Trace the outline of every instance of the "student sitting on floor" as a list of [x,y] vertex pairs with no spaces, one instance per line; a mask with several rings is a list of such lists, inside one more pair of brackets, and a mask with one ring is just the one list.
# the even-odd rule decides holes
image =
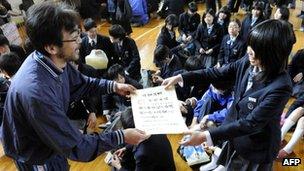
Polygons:
[[170,50],[167,46],[163,45],[158,45],[155,50],[154,53],[154,62],[159,69],[159,71],[155,74],[152,76],[153,82],[157,84],[161,84],[163,79],[165,79],[172,76],[174,72],[179,70],[182,69],[182,65],[180,61],[178,56],[173,53]]
[[[131,104],[130,100],[126,97],[114,94],[110,94],[106,95],[102,96],[103,109],[103,113],[107,118],[109,122],[113,117],[114,117],[116,113],[120,111],[124,111],[127,107],[131,106]],[[109,68],[108,72],[108,76],[110,80],[113,80],[119,83],[125,83],[130,84],[138,89],[142,89],[143,87],[142,85],[125,74],[125,70],[122,66],[118,64],[115,64]],[[107,123],[110,124],[110,123],[111,122]]]
[[190,127],[194,127],[194,125],[199,124],[203,127],[205,127],[207,122],[207,121],[211,121],[215,124],[221,124],[224,120],[228,110],[230,107],[233,101],[232,84],[228,82],[222,83],[224,82],[217,82],[219,83],[215,83],[211,84],[209,88],[202,97],[198,102],[197,100],[196,106],[194,109],[194,117],[190,126]]
[[[129,170],[144,171],[176,171],[175,167],[172,150],[170,143],[166,135],[158,134],[160,135],[153,135],[149,138],[138,145],[137,146],[129,145],[123,148],[116,151],[113,156],[111,164],[116,170],[123,171]],[[135,126],[133,118],[132,108],[128,108],[123,112],[122,112],[120,120],[124,129],[129,128],[134,128]]]

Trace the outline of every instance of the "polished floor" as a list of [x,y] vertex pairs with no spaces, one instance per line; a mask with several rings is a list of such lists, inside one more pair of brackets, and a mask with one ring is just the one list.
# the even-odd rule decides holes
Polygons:
[[[142,68],[152,70],[156,69],[152,61],[153,52],[155,47],[156,39],[159,33],[160,29],[163,25],[163,20],[153,19],[150,23],[142,27],[133,28],[133,32],[131,36],[136,42],[140,53],[141,58],[141,62]],[[105,164],[104,159],[105,155],[103,154],[97,158],[93,161],[88,163],[69,161],[71,166],[71,170],[76,171],[80,171],[84,170],[93,171],[98,170],[105,171],[111,169]],[[291,18],[290,20],[293,24],[295,32],[297,38],[297,42],[294,46],[293,51],[294,54],[298,49],[303,48],[304,42],[304,33],[299,31],[300,25],[300,20],[295,17],[300,11],[299,9],[301,5],[299,0],[297,0],[297,9],[291,11]],[[292,171],[292,170],[303,171],[304,169],[304,140],[302,139],[297,145],[294,151],[297,158],[301,158],[302,164],[296,167],[283,167],[281,162],[274,162],[273,170]],[[173,149],[175,162],[177,171],[186,171],[191,170],[176,152],[177,146],[178,148],[178,143],[182,135],[168,135]],[[0,144],[0,171],[12,171],[16,169],[11,159],[5,156],[2,149]],[[102,21],[98,27],[98,32],[104,35],[108,35],[108,29],[110,24]],[[242,10],[239,14],[233,16],[231,17],[243,18],[245,13]],[[205,9],[205,5],[199,4],[199,13],[202,14],[204,9]],[[291,133],[287,133],[286,140],[289,140],[291,136]],[[98,120],[101,124],[104,119],[100,118]]]

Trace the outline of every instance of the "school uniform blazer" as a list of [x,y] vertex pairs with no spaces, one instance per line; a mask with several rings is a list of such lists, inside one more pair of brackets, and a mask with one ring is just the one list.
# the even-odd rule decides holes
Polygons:
[[118,43],[114,43],[114,49],[118,56],[117,63],[123,66],[126,71],[128,72],[130,77],[136,80],[139,80],[141,77],[140,71],[141,67],[140,62],[140,58],[137,46],[134,40],[128,37],[125,37],[123,40],[122,46],[120,50]]
[[235,61],[243,57],[246,51],[246,49],[245,45],[242,40],[240,36],[237,36],[235,40],[231,46],[230,43],[230,35],[226,35],[223,39],[221,45],[218,57],[218,61],[222,66],[223,64],[225,65]]
[[180,44],[176,41],[176,37],[174,33],[174,35],[172,38],[167,28],[163,27],[161,30],[161,31],[157,39],[157,46],[160,45],[164,45],[168,47],[170,49],[174,51],[178,46]]
[[235,91],[234,101],[222,125],[219,127],[209,130],[213,142],[217,142],[219,140],[230,140],[234,146],[236,153],[242,156],[242,157],[255,163],[270,163],[276,158],[280,145],[281,134],[280,129],[280,116],[292,92],[292,84],[289,76],[286,71],[278,75],[271,80],[266,81],[263,83],[259,82],[255,82],[249,90],[245,92],[250,68],[250,64],[248,59],[248,55],[245,56],[237,61],[220,68],[212,68],[190,72],[182,75],[185,87],[190,84],[197,85],[206,82],[216,82],[220,80],[235,80]]
[[90,54],[93,49],[99,49],[103,50],[106,54],[109,61],[108,63],[108,67],[109,67],[116,63],[117,58],[117,54],[115,52],[114,47],[109,38],[110,37],[99,35],[97,35],[97,41],[94,47],[93,48],[89,42],[89,40],[88,36],[83,37],[82,40],[80,50],[80,55],[79,59],[81,63],[85,63],[85,57]]
[[242,22],[242,24],[240,34],[244,42],[247,42],[247,38],[249,34],[250,30],[258,24],[262,22],[263,21],[264,21],[263,17],[259,17],[255,23],[251,26],[252,19],[252,15],[250,14],[249,16],[248,14]]
[[198,27],[195,38],[197,42],[197,49],[198,51],[201,47],[202,48],[205,50],[213,49],[213,51],[210,56],[217,57],[220,46],[222,39],[222,31],[220,27],[217,23],[214,23],[213,29],[212,30],[210,34],[208,34],[208,32],[207,25],[201,23]]

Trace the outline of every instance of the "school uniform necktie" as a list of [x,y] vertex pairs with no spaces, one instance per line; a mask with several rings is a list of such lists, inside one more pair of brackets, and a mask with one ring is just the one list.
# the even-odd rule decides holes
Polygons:
[[94,48],[95,48],[96,43],[95,42],[93,39],[91,42],[91,47]]

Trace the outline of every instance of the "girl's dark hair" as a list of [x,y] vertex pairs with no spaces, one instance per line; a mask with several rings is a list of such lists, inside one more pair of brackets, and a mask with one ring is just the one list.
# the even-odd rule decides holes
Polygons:
[[163,45],[159,45],[155,48],[154,53],[154,57],[153,62],[155,63],[157,67],[161,67],[163,65],[161,64],[170,54],[170,50],[167,46]]
[[214,11],[212,10],[214,9],[209,9],[208,11],[204,12],[203,16],[202,17],[202,23],[205,23],[204,20],[207,14],[211,15],[212,17],[213,15],[214,21],[213,19],[213,24],[215,22],[215,18],[216,16]]
[[227,6],[224,6],[218,11],[217,16],[218,18],[219,16],[219,14],[222,13],[226,14],[227,17],[225,18],[224,22],[226,23],[230,21],[231,15],[230,11]]
[[241,23],[239,19],[235,18],[231,19],[229,23],[234,22],[238,24],[239,28],[241,28]]
[[192,56],[188,58],[185,63],[185,66],[184,66],[187,71],[192,71],[196,70],[203,69],[203,61],[197,56]]
[[114,80],[114,79],[118,78],[118,74],[122,75],[120,76],[125,76],[124,68],[120,65],[119,64],[115,64],[108,69],[108,77],[110,80]]
[[284,5],[278,8],[280,11],[281,15],[281,19],[287,21],[289,20],[290,12],[288,8]]
[[120,40],[126,37],[126,33],[124,28],[120,25],[119,24],[116,24],[112,25],[109,29],[109,35],[116,39],[120,39]]
[[49,55],[47,51],[43,48],[47,45],[54,45],[62,47],[63,43],[62,41],[63,37],[62,32],[64,30],[71,33],[77,31],[77,27],[80,22],[80,18],[77,12],[74,11],[71,7],[64,3],[44,2],[31,6],[27,12],[26,27],[27,34],[34,48],[43,54],[47,56]]
[[176,15],[175,14],[171,14],[167,16],[165,20],[165,25],[169,25],[167,24],[174,26],[172,27],[177,27],[178,25],[178,19]]
[[260,60],[263,71],[261,78],[264,81],[273,78],[285,70],[287,66],[288,57],[292,49],[294,43],[293,36],[293,31],[287,22],[281,20],[277,20],[271,19],[260,23],[253,28],[250,33],[247,40],[248,44],[253,50],[255,53],[255,58]]

